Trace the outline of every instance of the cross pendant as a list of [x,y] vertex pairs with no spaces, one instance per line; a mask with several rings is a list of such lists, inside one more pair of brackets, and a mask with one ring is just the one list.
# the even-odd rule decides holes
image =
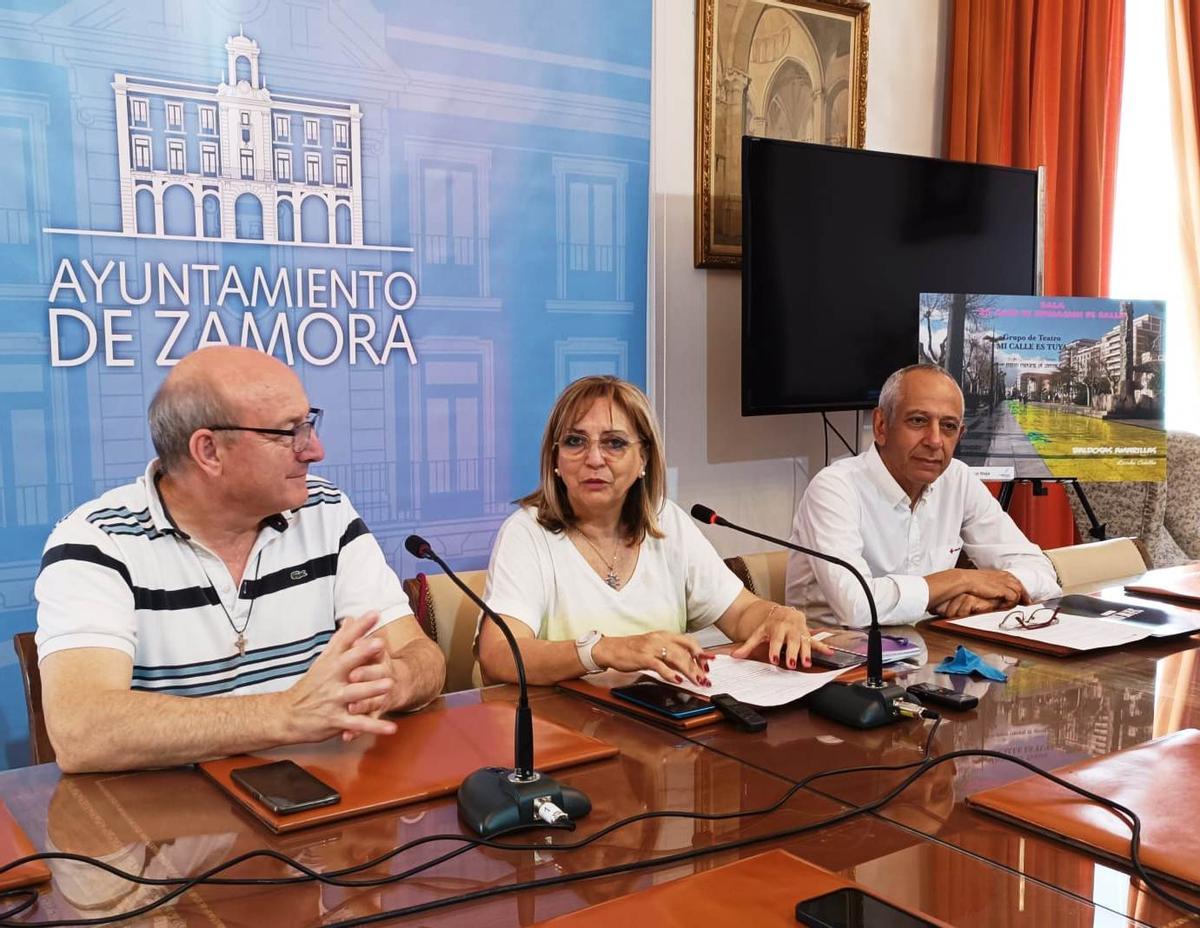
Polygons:
[[614,571],[610,569],[605,579],[606,584],[615,589],[619,589],[620,584],[620,580]]
[[247,642],[243,633],[239,632],[236,642],[239,657],[244,657]]

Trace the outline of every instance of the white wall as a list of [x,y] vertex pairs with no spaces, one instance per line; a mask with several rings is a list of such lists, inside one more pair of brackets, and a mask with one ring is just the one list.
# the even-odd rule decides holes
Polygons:
[[[664,432],[672,479],[670,496],[686,508],[703,501],[730,519],[772,534],[788,536],[794,507],[811,471],[824,464],[820,415],[740,417],[740,273],[693,268],[695,0],[654,0],[654,37],[652,98],[650,309],[650,389]],[[943,101],[950,0],[872,0],[870,10],[866,145],[870,149],[927,155],[941,154]],[[722,529],[705,530],[723,556],[764,549],[767,545]],[[852,444],[855,414],[838,412],[830,417]],[[831,457],[844,450],[831,439]]]

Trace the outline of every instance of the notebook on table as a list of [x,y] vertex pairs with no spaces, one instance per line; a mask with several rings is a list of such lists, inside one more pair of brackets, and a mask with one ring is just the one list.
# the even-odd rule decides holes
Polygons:
[[[1142,820],[1140,855],[1143,865],[1153,873],[1200,893],[1200,808],[1194,798],[1200,788],[1200,731],[1187,729],[1115,753],[1072,764],[1052,771],[1061,778],[1128,807]],[[1039,776],[1033,775],[1005,785],[983,791],[967,798],[968,804],[981,811],[1088,851],[1128,869],[1131,831],[1125,820],[1117,814]]]
[[[0,801],[0,866],[6,865],[16,860],[37,853],[29,838],[2,801]],[[0,875],[0,893],[45,882],[51,878],[51,873],[45,862],[37,861],[17,867]]]
[[1191,563],[1172,567],[1149,571],[1134,583],[1126,584],[1124,589],[1130,593],[1178,601],[1200,608],[1200,563]]
[[[398,731],[392,736],[361,737],[347,744],[336,738],[316,744],[291,746],[204,762],[199,768],[252,815],[277,834],[454,793],[467,775],[485,766],[512,767],[515,707],[512,703],[486,702],[459,706],[435,705],[413,714],[394,717]],[[233,770],[288,758],[340,793],[339,803],[286,815],[277,815],[234,783],[231,778]],[[535,717],[533,725],[537,769],[547,772],[616,755],[618,748],[558,724]]]
[[[1127,645],[1150,638],[1164,638],[1200,631],[1200,610],[1176,608],[1155,609],[1149,602],[1112,601],[1112,591],[1102,591],[1106,598],[1077,595],[1068,595],[1042,603],[957,618],[938,618],[927,620],[927,624],[939,630],[1058,656],[1068,656]],[[1058,609],[1053,624],[1039,626],[1038,615]],[[1031,622],[1028,628],[1009,618],[1019,612]]]
[[[867,631],[859,629],[834,629],[814,632],[813,639],[819,641],[835,650],[856,655],[865,660],[868,652]],[[883,662],[885,665],[918,657],[922,654],[923,649],[920,641],[900,635],[884,632],[881,637]]]
[[[847,888],[862,890],[857,884],[781,850],[774,850],[662,884],[536,924],[535,928],[603,928],[623,924],[653,925],[657,928],[744,928],[797,928],[796,903]],[[915,916],[935,928],[950,928],[945,923],[890,901],[891,905]],[[888,899],[863,891],[869,899]]]

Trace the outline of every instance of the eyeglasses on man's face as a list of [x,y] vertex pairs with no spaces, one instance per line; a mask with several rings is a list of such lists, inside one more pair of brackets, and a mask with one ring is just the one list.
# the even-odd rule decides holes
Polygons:
[[1020,610],[1015,610],[1007,614],[1000,622],[998,628],[1016,630],[1016,629],[1035,630],[1055,625],[1058,621],[1058,608],[1040,607],[1027,612]]
[[580,433],[569,433],[556,443],[562,457],[573,460],[585,457],[594,443],[598,447],[602,456],[609,461],[618,461],[625,457],[634,445],[641,444],[641,440],[633,440],[620,435],[608,435],[593,439]]
[[323,414],[323,409],[311,407],[304,421],[289,429],[279,429],[233,425],[213,425],[207,427],[212,431],[247,431],[266,435],[290,437],[292,449],[297,454],[302,453],[309,445],[313,437],[318,431]]

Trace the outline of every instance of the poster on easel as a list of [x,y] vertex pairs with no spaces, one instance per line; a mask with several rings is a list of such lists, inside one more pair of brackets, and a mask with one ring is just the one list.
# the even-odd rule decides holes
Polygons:
[[1096,298],[926,293],[920,295],[918,359],[943,366],[963,389],[965,431],[955,454],[987,479],[1072,477],[1090,482],[1161,481],[1166,475],[1164,301]]

